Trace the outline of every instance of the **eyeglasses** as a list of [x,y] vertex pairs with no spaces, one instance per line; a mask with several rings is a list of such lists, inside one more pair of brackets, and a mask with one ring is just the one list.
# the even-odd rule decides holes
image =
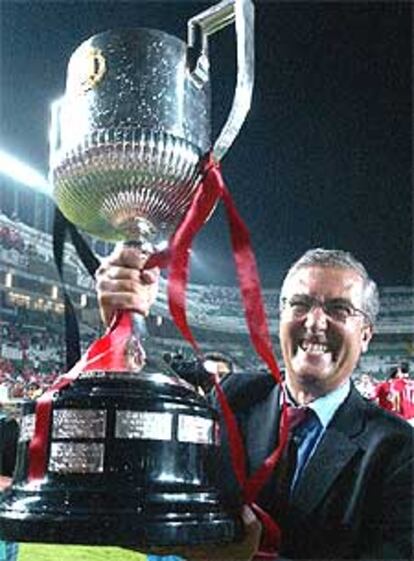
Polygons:
[[344,323],[351,317],[357,316],[359,314],[363,316],[368,323],[372,323],[369,317],[363,310],[357,308],[347,300],[337,299],[328,300],[324,302],[314,297],[303,295],[290,298],[281,298],[282,309],[287,309],[295,319],[301,319],[307,315],[313,308],[321,308],[326,316],[328,316],[331,320]]

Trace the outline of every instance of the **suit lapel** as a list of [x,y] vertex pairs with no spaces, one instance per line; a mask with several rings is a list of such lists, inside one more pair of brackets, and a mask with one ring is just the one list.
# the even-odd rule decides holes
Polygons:
[[[316,505],[320,502],[337,477],[357,451],[359,447],[345,435],[332,428],[327,430],[315,453],[304,471],[300,480],[297,485],[292,498],[292,506],[299,509],[304,514],[312,511]],[[331,452],[335,450],[334,454]]]
[[[349,396],[339,408],[334,417],[328,426],[325,433],[314,454],[305,469],[295,489],[292,499],[292,507],[306,514],[312,511],[323,498],[342,471],[359,449],[359,444],[356,437],[362,430],[364,423],[364,403],[353,387]],[[323,470],[323,476],[320,475]]]
[[277,443],[279,419],[279,405],[280,387],[276,386],[269,394],[266,399],[257,404],[253,413],[249,415],[249,420],[246,433],[248,445],[248,471],[251,474],[258,469],[266,458],[274,449]]

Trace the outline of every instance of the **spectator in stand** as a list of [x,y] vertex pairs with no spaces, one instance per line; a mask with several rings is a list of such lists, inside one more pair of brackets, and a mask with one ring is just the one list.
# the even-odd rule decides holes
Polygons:
[[403,401],[402,397],[407,381],[409,377],[408,364],[404,362],[398,365],[396,369],[390,382],[390,389],[392,400],[395,405],[394,409],[397,414],[404,417],[403,410]]
[[203,388],[206,393],[212,389],[213,385],[212,375],[216,375],[221,383],[222,382],[235,371],[237,371],[237,367],[234,361],[227,354],[216,352],[210,352],[205,355],[203,359],[202,366],[203,370],[208,373],[205,382],[205,387]]
[[380,407],[388,411],[395,411],[395,405],[392,398],[391,391],[391,381],[395,378],[397,371],[397,367],[391,367],[388,376],[386,380],[378,384],[376,388],[375,395],[375,400]]
[[375,396],[378,403],[381,407],[392,412],[405,419],[411,421],[414,417],[414,384],[409,375],[409,366],[407,362],[403,361],[397,366],[391,368],[388,378],[377,386]]
[[368,372],[369,373],[362,373],[359,378],[355,380],[355,386],[357,390],[361,393],[361,395],[367,399],[375,399],[376,395],[376,383],[372,375]]
[[14,399],[20,399],[24,397],[25,391],[25,387],[23,382],[21,379],[17,379],[15,383],[13,384],[11,394],[11,398]]
[[389,382],[389,399],[392,404],[392,411],[408,421],[414,417],[414,404],[413,400],[414,396],[414,391],[413,384],[409,376],[409,367],[407,362],[401,362],[394,371],[392,377]]
[[167,365],[180,377],[192,385],[200,394],[204,395],[212,389],[213,385],[212,375],[217,374],[220,381],[222,380],[233,371],[233,361],[227,356],[221,353],[216,352],[212,353],[207,353],[202,360],[194,358],[187,359],[180,351],[175,354],[165,353],[163,358]]
[[397,374],[395,384],[395,389],[399,392],[400,396],[399,402],[400,406],[400,415],[412,424],[414,424],[414,381],[410,377],[409,364],[405,361],[400,363]]
[[210,352],[205,355],[203,361],[203,365],[204,369],[208,372],[213,374],[217,374],[220,380],[222,380],[228,375],[234,372],[235,368],[234,361],[229,357],[223,353],[215,352]]
[[28,386],[26,392],[26,397],[29,399],[34,400],[38,398],[42,393],[42,389],[38,382],[36,381],[31,381]]

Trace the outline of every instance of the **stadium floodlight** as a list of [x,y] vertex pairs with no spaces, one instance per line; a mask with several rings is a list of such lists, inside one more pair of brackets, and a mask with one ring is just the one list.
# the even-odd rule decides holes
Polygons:
[[27,186],[47,196],[52,196],[52,187],[46,178],[40,173],[23,162],[1,150],[0,151],[0,174],[6,175],[14,180]]
[[13,275],[10,271],[6,273],[5,278],[5,287],[7,288],[11,288],[13,284]]

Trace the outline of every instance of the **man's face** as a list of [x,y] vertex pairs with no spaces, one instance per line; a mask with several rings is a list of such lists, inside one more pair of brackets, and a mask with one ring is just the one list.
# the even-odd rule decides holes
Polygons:
[[345,319],[338,319],[334,314],[328,315],[320,305],[314,305],[305,313],[300,313],[301,307],[292,308],[289,302],[309,301],[313,298],[324,304],[344,306],[351,304],[355,309],[363,308],[363,280],[355,271],[347,269],[311,266],[300,269],[287,280],[285,294],[287,302],[281,312],[280,325],[280,341],[286,369],[286,379],[291,390],[298,392],[303,391],[316,397],[328,393],[343,383],[352,373],[362,352],[366,351],[372,334],[372,329],[362,314],[356,313]]

